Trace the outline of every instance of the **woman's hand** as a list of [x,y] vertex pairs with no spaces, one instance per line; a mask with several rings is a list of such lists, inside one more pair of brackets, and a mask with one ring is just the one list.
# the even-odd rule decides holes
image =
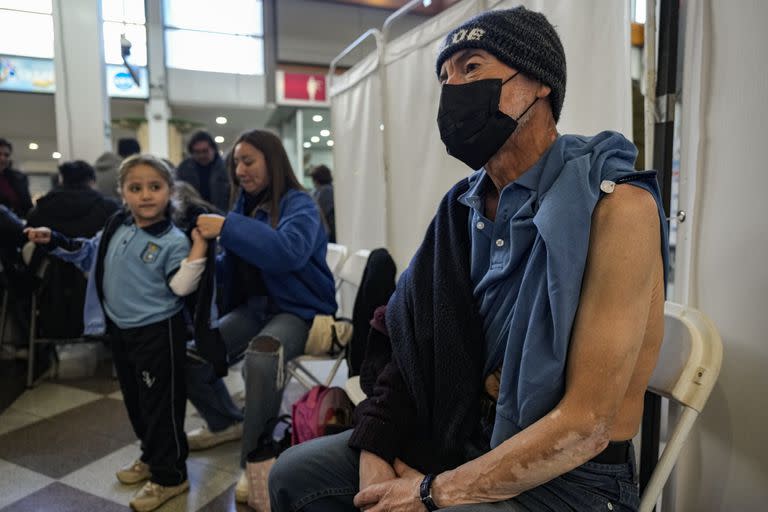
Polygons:
[[197,221],[197,228],[202,236],[207,240],[213,239],[220,236],[225,219],[223,216],[215,214],[203,214],[198,216]]
[[51,240],[51,230],[46,227],[40,227],[36,228],[25,228],[23,232],[27,237],[29,241],[38,244],[48,244]]
[[193,261],[205,258],[208,245],[208,242],[201,232],[199,228],[195,227],[191,232],[191,236],[193,243],[188,256],[188,261]]

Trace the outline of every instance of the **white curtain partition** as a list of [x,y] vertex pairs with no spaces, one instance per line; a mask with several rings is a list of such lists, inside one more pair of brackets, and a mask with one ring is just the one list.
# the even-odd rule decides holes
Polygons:
[[[339,231],[339,241],[353,248],[373,248],[360,243],[375,243],[387,246],[402,272],[418,245],[441,197],[457,180],[472,172],[460,162],[446,155],[436,124],[440,91],[435,72],[435,59],[443,37],[455,26],[488,8],[509,8],[521,2],[485,2],[478,0],[464,0],[395,40],[388,42],[384,48],[386,149],[388,164],[385,181],[381,162],[384,156],[380,150],[384,135],[375,122],[381,99],[366,95],[378,89],[378,76],[370,68],[370,58],[353,68],[341,78],[354,85],[332,89],[332,116],[335,131],[335,194]],[[559,128],[562,133],[593,134],[606,129],[619,131],[631,138],[631,98],[628,3],[611,0],[542,0],[522,2],[527,8],[543,12],[557,28],[565,48],[568,65],[567,91]],[[387,207],[386,219],[380,219],[382,197]],[[369,178],[354,176],[354,172],[365,168]],[[354,184],[341,184],[349,176],[353,176]],[[364,201],[352,194],[367,192]],[[376,234],[368,229],[381,229]]]
[[378,57],[374,52],[342,76],[333,77],[331,89],[331,124],[335,143],[334,150],[334,182],[335,220],[338,242],[348,246],[350,255],[359,249],[372,249],[387,246],[386,232],[387,214],[383,156],[381,86],[378,70]]

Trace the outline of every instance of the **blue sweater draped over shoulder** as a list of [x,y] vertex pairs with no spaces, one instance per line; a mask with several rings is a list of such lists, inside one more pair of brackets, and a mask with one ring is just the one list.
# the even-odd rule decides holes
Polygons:
[[589,242],[592,212],[603,193],[601,183],[606,180],[616,183],[628,182],[650,192],[658,206],[662,257],[666,270],[668,255],[666,224],[655,172],[636,172],[633,167],[637,152],[633,144],[616,132],[603,132],[593,137],[562,135],[547,152],[531,213],[536,231],[520,288],[510,331],[515,333],[495,356],[487,353],[482,319],[477,311],[470,274],[469,208],[459,202],[459,196],[469,188],[464,179],[446,195],[410,265],[402,275],[387,310],[387,325],[391,338],[394,357],[415,408],[417,430],[447,453],[458,453],[477,424],[479,398],[488,357],[497,357],[502,368],[501,385],[491,443],[493,448],[547,414],[563,397],[566,359],[575,315],[578,307]]

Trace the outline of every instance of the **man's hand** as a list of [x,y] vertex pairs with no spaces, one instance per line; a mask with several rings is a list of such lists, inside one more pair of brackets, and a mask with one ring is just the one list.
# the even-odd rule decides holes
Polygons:
[[360,489],[364,489],[369,486],[378,483],[393,479],[397,476],[393,467],[383,459],[373,453],[363,450],[360,455],[360,465],[359,469]]
[[216,238],[220,235],[225,219],[223,216],[215,214],[203,214],[198,216],[196,225],[203,237],[208,240]]
[[396,460],[393,469],[395,473],[395,477],[380,483],[364,486],[362,478],[362,454],[361,457],[361,491],[354,497],[354,505],[367,512],[423,512],[425,508],[420,499],[420,485],[424,477],[423,474],[408,466],[400,460]]
[[29,241],[38,244],[48,244],[51,240],[51,230],[46,227],[40,227],[36,228],[25,228],[24,233],[27,237]]

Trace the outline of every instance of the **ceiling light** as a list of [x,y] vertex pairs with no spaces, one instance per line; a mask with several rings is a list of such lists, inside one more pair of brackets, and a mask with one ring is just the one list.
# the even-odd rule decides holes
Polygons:
[[380,131],[384,131],[384,124],[380,124]]
[[28,147],[29,147],[30,150],[36,150],[40,147],[39,146],[38,144],[34,142],[30,142]]
[[310,148],[312,146],[311,142],[304,142],[303,145],[304,148]]
[[324,129],[320,131],[320,135],[323,137],[327,137],[330,135],[330,131],[326,129]]
[[422,2],[424,7],[426,8],[430,6],[432,4],[432,0],[423,0]]
[[219,144],[225,142],[225,138],[224,137],[219,135],[214,138],[214,141]]
[[53,159],[59,159],[63,156],[62,155],[60,152],[57,151],[53,152],[52,155],[51,155]]
[[333,140],[329,140],[326,142],[327,146],[331,147],[334,146],[334,142]]
[[312,136],[310,139],[312,143],[318,143],[320,141],[320,137],[316,136]]
[[312,119],[315,122],[322,122],[323,120],[323,116],[318,114],[317,114],[313,116]]
[[227,118],[223,116],[218,116],[220,117],[216,117],[215,122],[218,124],[223,125],[227,123],[228,121],[228,119]]

